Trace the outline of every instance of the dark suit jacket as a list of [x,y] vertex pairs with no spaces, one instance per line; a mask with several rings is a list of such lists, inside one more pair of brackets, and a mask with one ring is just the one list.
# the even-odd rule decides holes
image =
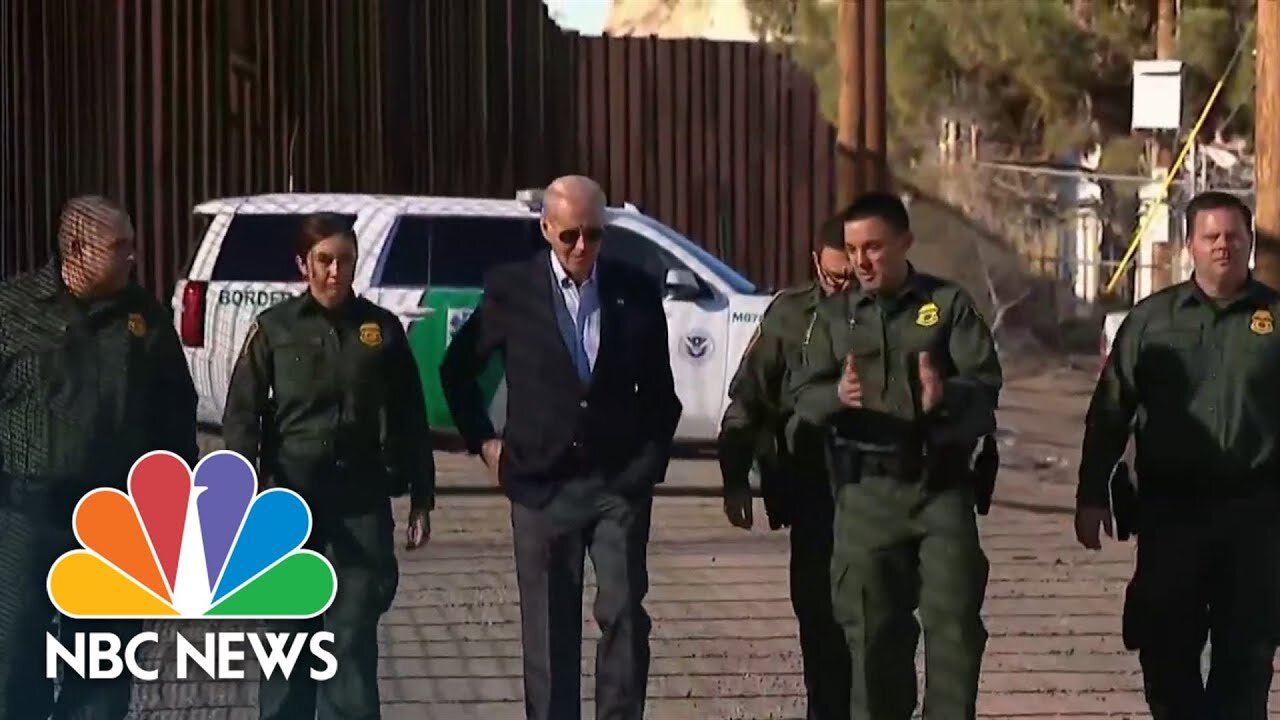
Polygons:
[[481,304],[453,338],[440,369],[441,385],[455,422],[471,453],[478,453],[484,441],[497,437],[477,379],[494,352],[502,352],[507,387],[506,414],[499,479],[512,501],[538,508],[551,498],[561,481],[586,472],[602,472],[613,490],[630,495],[648,492],[665,476],[673,436],[683,408],[674,391],[665,314],[652,280],[625,265],[599,260],[596,269],[600,302],[600,346],[590,382],[581,383],[556,321],[549,255],[540,251],[532,259],[493,268],[486,276]]

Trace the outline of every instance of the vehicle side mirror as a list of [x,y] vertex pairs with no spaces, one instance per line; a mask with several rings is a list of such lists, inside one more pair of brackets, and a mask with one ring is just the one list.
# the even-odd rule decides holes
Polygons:
[[701,293],[701,286],[696,276],[692,271],[682,268],[671,268],[666,271],[664,279],[664,292],[666,297],[675,300],[688,300],[698,297]]

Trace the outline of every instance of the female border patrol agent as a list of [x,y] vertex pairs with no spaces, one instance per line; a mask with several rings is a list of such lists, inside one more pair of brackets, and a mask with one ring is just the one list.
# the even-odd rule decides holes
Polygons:
[[[1112,534],[1109,481],[1133,434],[1138,481],[1136,570],[1126,593],[1123,622],[1126,648],[1138,651],[1148,705],[1155,720],[1218,718],[1264,720],[1267,716],[1280,610],[1277,576],[1280,572],[1280,334],[1275,333],[1280,294],[1250,277],[1251,211],[1236,196],[1208,191],[1193,198],[1186,207],[1187,247],[1195,267],[1192,278],[1149,296],[1131,309],[1119,330],[1087,413],[1079,475],[1075,532],[1084,548],[1100,549],[1100,529]],[[1200,663],[1207,637],[1212,648],[1207,686]]]
[[831,573],[834,615],[844,629],[852,657],[851,717],[873,720],[910,720],[917,703],[915,655],[920,628],[924,627],[926,681],[924,703],[926,720],[974,719],[981,662],[987,637],[981,614],[989,565],[979,541],[970,458],[981,437],[995,430],[995,410],[1003,376],[990,331],[963,290],[952,283],[913,271],[906,257],[912,240],[905,205],[893,194],[868,192],[837,216],[859,287],[823,300],[796,381],[795,413],[799,420],[828,432],[829,466],[835,490],[834,546]]
[[310,504],[314,526],[307,546],[328,557],[337,574],[337,596],[324,616],[305,622],[307,633],[325,629],[334,633],[337,676],[319,685],[308,676],[309,661],[300,664],[290,678],[263,679],[259,694],[262,719],[372,720],[379,717],[377,624],[391,606],[399,582],[390,497],[411,492],[408,548],[420,547],[429,537],[429,513],[434,503],[434,463],[419,373],[398,317],[351,292],[358,245],[350,223],[340,216],[321,214],[305,219],[295,257],[309,291],[262,311],[249,334],[231,379],[223,425],[227,449],[240,453],[259,467],[260,482],[295,490]]

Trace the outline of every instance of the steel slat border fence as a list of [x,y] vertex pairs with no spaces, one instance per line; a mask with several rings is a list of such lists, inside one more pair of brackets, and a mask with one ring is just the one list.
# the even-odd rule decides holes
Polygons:
[[640,38],[586,38],[559,30],[538,0],[364,0],[103,0],[10,0],[0,10],[0,277],[32,269],[48,258],[52,222],[63,199],[80,192],[105,192],[121,199],[134,213],[142,246],[138,277],[163,298],[190,260],[199,232],[189,210],[200,200],[221,196],[294,190],[506,196],[567,171],[599,176],[615,200],[630,200],[768,287],[778,287],[805,277],[813,233],[834,202],[833,132],[819,114],[811,79],[768,48],[756,44]]

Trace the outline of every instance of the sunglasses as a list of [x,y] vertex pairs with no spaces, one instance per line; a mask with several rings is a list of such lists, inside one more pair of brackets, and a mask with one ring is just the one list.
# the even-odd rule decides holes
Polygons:
[[557,234],[557,237],[560,242],[568,246],[576,245],[579,239],[582,239],[586,244],[591,245],[599,242],[604,237],[604,230],[602,227],[590,226],[584,226],[580,227],[564,229]]
[[848,270],[842,273],[832,273],[825,270],[822,266],[816,253],[812,255],[814,268],[820,278],[830,284],[837,285],[846,283],[850,280],[851,274]]

